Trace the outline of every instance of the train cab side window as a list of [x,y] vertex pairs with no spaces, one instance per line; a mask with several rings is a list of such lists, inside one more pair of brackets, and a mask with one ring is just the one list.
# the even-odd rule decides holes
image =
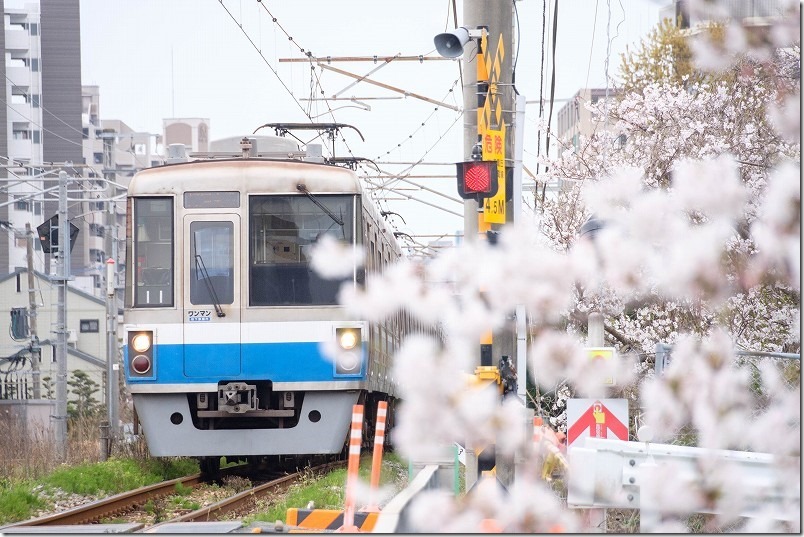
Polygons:
[[194,305],[219,304],[232,304],[234,300],[234,226],[232,222],[220,221],[216,222],[206,221],[198,221],[190,223],[190,261],[189,265],[190,277],[190,302]]
[[174,303],[174,252],[173,199],[169,197],[160,197],[156,198],[134,198],[134,213],[135,225],[133,230],[134,250],[136,269],[134,276],[134,307],[172,307]]

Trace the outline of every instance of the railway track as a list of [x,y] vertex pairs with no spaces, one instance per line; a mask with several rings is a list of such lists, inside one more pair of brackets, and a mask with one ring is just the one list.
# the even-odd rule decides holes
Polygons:
[[47,515],[7,526],[3,528],[4,530],[16,527],[31,526],[66,525],[89,524],[128,511],[137,506],[145,504],[148,500],[158,498],[175,493],[177,484],[186,487],[195,487],[204,482],[200,473],[190,476],[179,478],[150,485],[112,496],[59,513]]
[[[35,526],[52,526],[90,524],[138,509],[148,501],[176,493],[177,485],[196,488],[206,482],[200,473],[147,486],[112,496],[59,513],[47,515],[3,527],[3,531],[18,527]],[[239,513],[255,502],[260,497],[285,489],[302,475],[302,471],[267,481],[216,503],[145,528],[148,529],[168,523],[196,521],[213,521],[226,514],[234,512]],[[310,468],[316,473],[345,465],[343,461],[332,462]],[[243,471],[239,467],[221,471],[222,474],[238,475]]]
[[[150,526],[142,531],[149,531],[160,526],[180,522],[203,522],[219,520],[223,516],[233,513],[237,515],[248,514],[259,498],[287,490],[303,473],[297,472],[258,485],[248,490],[236,494],[218,502],[172,519],[161,522]],[[310,469],[318,473],[345,466],[347,461],[338,461],[315,466]]]

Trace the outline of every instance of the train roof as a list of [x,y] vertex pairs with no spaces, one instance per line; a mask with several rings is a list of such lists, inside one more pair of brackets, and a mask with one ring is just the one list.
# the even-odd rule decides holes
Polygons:
[[328,164],[290,159],[259,158],[246,158],[204,159],[173,163],[145,169],[135,174],[129,186],[129,195],[156,194],[179,194],[186,191],[229,191],[236,190],[250,193],[297,192],[297,184],[304,184],[308,191],[315,193],[360,193],[362,189],[358,178],[353,170]]

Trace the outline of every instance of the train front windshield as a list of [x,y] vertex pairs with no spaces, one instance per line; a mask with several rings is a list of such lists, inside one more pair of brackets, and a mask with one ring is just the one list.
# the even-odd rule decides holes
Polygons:
[[249,202],[250,234],[249,270],[250,290],[250,305],[255,306],[300,305],[337,305],[337,294],[343,280],[329,280],[321,278],[310,266],[311,248],[324,235],[330,235],[342,242],[350,244],[354,241],[354,221],[356,197],[352,195],[321,195],[299,196],[266,195],[251,197]]

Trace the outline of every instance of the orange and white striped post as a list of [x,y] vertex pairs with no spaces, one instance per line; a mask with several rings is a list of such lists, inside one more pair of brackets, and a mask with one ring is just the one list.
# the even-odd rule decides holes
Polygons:
[[387,401],[379,401],[378,403],[374,445],[370,486],[370,503],[366,510],[375,512],[379,511],[377,499],[381,470],[384,441],[387,416]]
[[358,528],[354,525],[355,499],[359,476],[358,475],[361,443],[362,437],[363,409],[363,405],[355,404],[353,408],[351,427],[349,441],[347,475],[345,498],[343,525],[339,531],[344,532],[358,532]]

